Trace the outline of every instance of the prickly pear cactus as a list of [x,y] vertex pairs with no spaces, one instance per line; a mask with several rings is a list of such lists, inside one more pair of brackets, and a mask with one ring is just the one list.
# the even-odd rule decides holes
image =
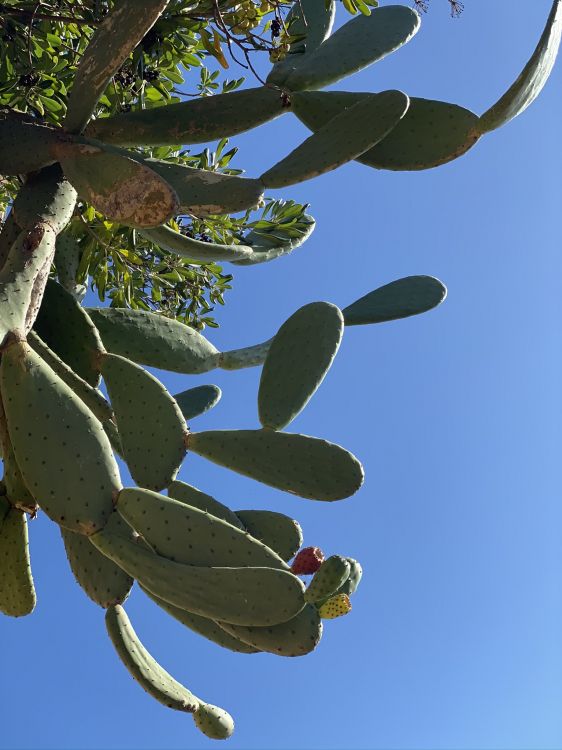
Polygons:
[[[164,670],[140,642],[123,607],[134,581],[164,611],[215,645],[243,655],[266,652],[283,656],[303,656],[318,646],[324,622],[348,613],[363,571],[356,560],[335,553],[326,559],[318,546],[300,550],[304,538],[298,522],[277,510],[234,509],[175,477],[189,451],[235,472],[309,500],[334,502],[357,493],[364,480],[361,462],[343,447],[318,438],[282,431],[309,402],[328,372],[347,326],[380,323],[426,312],[445,300],[445,286],[432,276],[409,276],[373,290],[341,310],[332,302],[314,302],[296,311],[269,341],[221,352],[197,330],[146,309],[113,308],[83,309],[77,275],[76,242],[64,231],[79,206],[90,206],[111,222],[133,228],[161,245],[163,254],[187,259],[193,267],[219,260],[243,266],[272,261],[302,245],[315,226],[306,214],[285,237],[258,227],[237,242],[207,242],[179,232],[178,215],[223,216],[262,204],[265,190],[308,180],[353,159],[377,169],[410,170],[432,168],[466,153],[482,136],[520,114],[540,92],[554,64],[562,28],[562,0],[555,1],[537,49],[512,87],[481,118],[457,105],[409,97],[403,92],[359,93],[317,91],[398,50],[417,33],[421,22],[416,11],[398,4],[377,8],[346,23],[331,37],[334,4],[296,0],[288,18],[293,31],[277,48],[268,82],[257,87],[99,118],[106,89],[166,10],[168,0],[120,0],[97,27],[77,66],[63,124],[55,127],[28,113],[0,110],[0,175],[21,177],[22,185],[0,233],[0,441],[5,478],[0,485],[0,611],[15,618],[30,613],[36,605],[28,543],[28,518],[42,512],[60,528],[72,571],[87,595],[106,611],[107,631],[120,659],[137,683],[164,705],[193,715],[195,726],[211,739],[227,739],[235,724],[224,710],[201,700]],[[147,155],[139,149],[225,138],[292,112],[312,130],[311,137],[256,178],[222,174]],[[222,392],[214,385],[189,387],[174,397],[143,365],[189,375],[263,365],[256,410],[261,426],[248,430],[191,431],[191,420],[217,404]],[[254,27],[246,3],[224,11],[241,30]],[[122,487],[118,459],[123,460],[137,487]],[[298,576],[315,574],[307,587]],[[201,2],[196,9],[209,14],[209,3]],[[103,378],[107,399],[98,388]]]

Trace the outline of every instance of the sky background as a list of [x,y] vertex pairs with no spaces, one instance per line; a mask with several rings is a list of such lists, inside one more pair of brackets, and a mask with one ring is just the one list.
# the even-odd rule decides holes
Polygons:
[[[235,508],[264,507],[292,514],[304,527],[306,544],[360,559],[366,572],[349,616],[325,624],[324,638],[314,655],[296,659],[231,654],[187,631],[135,590],[127,608],[141,638],[163,665],[205,700],[225,707],[237,719],[230,749],[335,748],[562,748],[562,336],[561,173],[562,66],[558,63],[544,93],[524,115],[486,138],[460,160],[423,174],[378,172],[357,164],[277,194],[309,203],[318,223],[312,239],[290,257],[264,266],[237,269],[226,307],[216,313],[222,328],[207,333],[219,349],[248,345],[267,339],[294,310],[312,300],[327,300],[343,306],[374,288],[402,276],[431,273],[449,287],[445,304],[418,318],[347,330],[336,362],[318,393],[289,429],[338,441],[361,458],[367,471],[364,487],[353,498],[334,504],[311,503],[262,486],[189,454],[179,476]],[[71,577],[57,528],[43,516],[31,525],[32,559],[39,601],[35,614],[21,621],[1,619],[0,747],[53,749],[206,748],[213,744],[196,731],[189,716],[168,711],[144,694],[120,664],[105,634],[103,612],[86,598]],[[450,20],[446,0],[434,0],[417,37],[398,53],[337,86],[351,90],[398,88],[412,95],[449,100],[483,113],[516,77],[537,43],[551,0],[468,0],[461,20]],[[224,398],[213,411],[193,422],[192,429],[257,427],[258,369],[236,373],[214,372],[198,377],[162,375],[172,393],[200,383],[217,383]],[[305,128],[289,115],[235,140],[241,151],[236,163],[257,176],[307,136]]]

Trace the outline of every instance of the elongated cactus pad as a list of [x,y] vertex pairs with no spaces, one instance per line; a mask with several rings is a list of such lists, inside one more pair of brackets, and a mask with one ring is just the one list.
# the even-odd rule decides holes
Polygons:
[[60,132],[51,127],[37,124],[30,116],[12,112],[0,111],[0,175],[11,175],[24,174],[39,170],[56,162],[57,158],[53,151],[53,147],[58,144],[62,136]]
[[155,596],[145,589],[143,589],[148,596],[162,609],[171,616],[194,632],[224,648],[237,653],[251,654],[259,652],[259,649],[249,645],[234,636],[229,634],[226,630],[211,619],[199,616],[174,606]]
[[295,0],[285,19],[285,25],[291,37],[305,37],[292,43],[286,58],[276,63],[267,78],[266,83],[282,86],[287,77],[307,59],[329,36],[332,30],[335,17],[335,1],[329,0]]
[[150,109],[120,114],[114,117],[99,119],[92,123],[85,132],[88,136],[108,143],[126,146],[144,145],[149,146],[204,143],[243,132],[275,118],[284,113],[284,103],[280,91],[267,87],[258,87],[200,98],[190,101],[169,105],[164,108]]
[[12,508],[8,512],[0,526],[0,611],[9,616],[15,617],[26,616],[32,612],[36,603],[36,597],[30,564],[27,521],[25,514],[18,509]]
[[298,522],[286,515],[278,512],[265,510],[240,510],[235,513],[245,528],[254,538],[258,539],[278,554],[283,560],[288,561],[293,557],[302,544],[303,539],[302,530]]
[[488,132],[502,126],[523,112],[535,99],[539,95],[550,75],[559,50],[562,33],[562,0],[554,0],[544,31],[534,52],[527,64],[517,79],[504,95],[488,110],[480,117],[480,129],[483,133]]
[[32,229],[36,223],[46,223],[54,229],[57,234],[67,225],[73,213],[76,202],[77,194],[73,187],[66,179],[59,165],[54,165],[41,170],[38,174],[30,175],[18,194],[13,206],[14,215],[18,225],[24,229]]
[[100,421],[104,421],[113,418],[113,411],[101,392],[90,385],[78,375],[54,352],[46,345],[34,330],[28,333],[27,341],[34,350],[49,366],[81,399],[85,404]]
[[0,368],[0,386],[10,438],[17,462],[27,487],[49,517],[64,527],[81,533],[90,534],[103,527],[113,509],[113,494],[121,489],[119,474],[109,442],[99,422],[79,398],[43,361],[27,344],[18,341],[3,352]]
[[235,370],[262,365],[270,348],[272,339],[260,344],[228,351],[220,353],[219,368],[227,370]]
[[412,276],[396,280],[374,290],[342,310],[346,326],[350,326],[384,322],[404,318],[426,312],[441,304],[446,298],[447,290],[440,280],[430,276]]
[[372,94],[370,98],[364,99],[344,110],[321,127],[286,157],[261,176],[266,187],[285,187],[317,176],[334,169],[364,153],[386,137],[406,113],[409,105],[409,98],[400,91],[387,91],[380,94]]
[[43,342],[79,376],[91,386],[96,387],[100,381],[99,361],[104,349],[100,336],[88,314],[71,294],[55,281],[49,280],[34,327]]
[[35,499],[31,494],[26,486],[19,468],[7,430],[7,426],[1,400],[0,401],[0,444],[4,471],[3,482],[4,484],[3,489],[9,500],[10,505],[27,512],[31,513],[35,513],[38,507]]
[[118,71],[122,64],[153,25],[171,0],[120,0],[100,24],[80,59],[69,99],[65,125],[66,129],[71,132],[80,132],[86,125],[113,74]]
[[198,729],[204,734],[211,739],[227,739],[234,733],[234,722],[231,716],[222,708],[209,704],[200,704],[199,708],[193,715],[194,722]]
[[143,230],[142,234],[157,245],[167,251],[201,263],[208,263],[220,261],[233,261],[251,257],[252,249],[246,245],[240,244],[227,245],[211,242],[204,242],[184,235],[168,226],[161,226],[153,229]]
[[175,606],[211,619],[231,622],[235,624],[268,626],[291,619],[304,605],[302,582],[290,573],[283,570],[259,567],[234,568],[189,566],[173,562],[107,531],[101,531],[90,538],[100,551],[114,561],[153,594]]
[[[429,169],[443,164],[459,157],[475,144],[480,136],[479,119],[474,113],[460,106],[439,101],[411,97],[408,111],[392,131],[380,142],[356,158],[361,163],[375,168],[400,171]],[[302,122],[313,131],[317,130],[346,108],[351,107],[370,94],[346,92],[307,92],[293,95],[293,111]]]
[[[133,584],[133,579],[112,561],[98,551],[88,538],[80,534],[61,528],[61,533],[67,557],[73,574],[77,582],[92,601],[103,608],[123,603],[127,597]],[[113,530],[119,522],[122,526],[124,535],[131,536],[131,529],[120,519],[112,524]]]
[[164,223],[179,212],[179,199],[172,187],[152,169],[130,156],[126,151],[100,143],[86,143],[64,144],[57,148],[56,152],[66,176],[81,197],[86,200],[111,220],[135,227],[154,227]]
[[291,91],[312,90],[331,84],[380,60],[406,43],[417,33],[420,25],[420,18],[416,12],[405,6],[391,5],[371,10],[371,16],[361,15],[349,21],[340,28],[311,54],[303,56],[303,60],[283,82],[283,86]]
[[77,283],[76,279],[81,257],[81,249],[76,239],[68,233],[64,233],[57,236],[55,255],[55,263],[58,280],[65,290],[72,294],[76,299],[81,300],[86,293],[86,289],[85,285]]
[[146,159],[142,161],[170,184],[178,195],[181,213],[186,213],[202,218],[211,215],[229,214],[256,208],[263,198],[264,188],[259,180],[240,177],[152,159]]
[[316,607],[308,603],[297,615],[287,622],[269,627],[245,627],[223,623],[219,623],[225,631],[257,649],[281,656],[292,657],[305,655],[313,651],[320,641],[322,634],[322,624]]
[[312,216],[308,214],[304,214],[302,220],[307,224],[293,237],[281,239],[273,233],[272,235],[256,230],[251,231],[244,239],[245,244],[250,247],[252,251],[251,255],[238,260],[233,261],[233,264],[243,266],[254,265],[274,260],[282,256],[289,254],[302,245],[307,241],[314,230],[316,222]]
[[276,430],[283,429],[301,412],[320,385],[331,365],[340,345],[344,326],[343,316],[338,307],[326,302],[314,302],[300,308],[282,325],[272,342],[262,370],[258,396],[259,419],[262,425]]
[[18,332],[21,336],[30,329],[38,309],[40,300],[35,293],[37,282],[48,275],[54,254],[56,234],[47,224],[40,224],[31,231],[22,231],[11,248],[5,263],[0,272],[0,346],[9,332]]
[[185,420],[188,421],[205,413],[216,405],[222,396],[222,391],[218,386],[212,385],[201,385],[186,390],[174,395],[175,400],[183,414]]
[[268,430],[227,430],[191,433],[188,440],[189,449],[220,465],[269,485],[309,499],[332,501],[342,499],[356,493],[363,481],[363,470],[359,461],[350,453],[340,446],[321,439],[295,434],[275,432]]
[[125,460],[135,482],[144,487],[156,490],[164,489],[174,478],[186,454],[185,441],[187,427],[179,407],[160,381],[141,367],[123,357],[113,354],[105,354],[101,364],[101,370],[115,415],[115,419],[123,448]]
[[333,555],[326,559],[315,574],[305,592],[305,600],[310,603],[316,604],[320,604],[333,595],[338,591],[348,578],[350,574],[351,568],[350,562],[345,558],[338,555]]
[[149,312],[134,310],[107,308],[101,309],[89,308],[88,312],[100,334],[104,344],[110,352],[126,357],[140,364],[166,370],[188,374],[202,373],[215,368],[218,364],[220,354],[210,342],[193,329],[175,320]]
[[200,704],[199,699],[161,667],[144,646],[136,634],[125,610],[119,604],[108,607],[105,620],[108,634],[121,660],[131,675],[140,685],[147,692],[159,702],[168,707],[183,712],[192,713],[198,709]]
[[217,500],[213,497],[190,485],[181,481],[175,480],[168,486],[168,496],[183,503],[203,511],[225,521],[230,524],[239,528],[244,529],[244,525],[237,515],[225,505]]
[[156,553],[173,561],[193,566],[238,567],[244,566],[274,568],[288,571],[288,566],[275,552],[242,530],[208,513],[171,498],[141,488],[127,488],[120,493],[117,500],[117,511],[148,543]]

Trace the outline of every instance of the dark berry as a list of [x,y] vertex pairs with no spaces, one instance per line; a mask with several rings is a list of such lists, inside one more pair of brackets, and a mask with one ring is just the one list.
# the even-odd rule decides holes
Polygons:
[[271,34],[272,38],[276,38],[280,36],[281,30],[281,22],[276,18],[272,20],[271,25]]
[[146,67],[143,73],[143,78],[145,81],[150,82],[157,80],[159,77],[159,73],[155,70]]
[[18,82],[20,86],[30,87],[34,86],[39,80],[39,76],[34,73],[29,73],[27,74],[21,75]]

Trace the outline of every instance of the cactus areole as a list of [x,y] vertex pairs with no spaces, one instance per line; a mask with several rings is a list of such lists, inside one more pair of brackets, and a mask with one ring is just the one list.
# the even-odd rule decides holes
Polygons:
[[[356,494],[365,479],[360,461],[346,448],[323,439],[283,431],[306,405],[329,372],[346,327],[399,319],[432,310],[446,298],[445,285],[431,276],[408,276],[366,293],[341,310],[332,302],[313,302],[296,311],[267,342],[220,351],[202,333],[162,314],[126,303],[94,309],[81,307],[82,249],[71,231],[74,218],[90,211],[161,246],[162,257],[187,259],[187,269],[220,261],[246,266],[272,261],[297,249],[311,236],[315,219],[304,214],[285,237],[260,226],[233,241],[201,239],[183,233],[177,216],[218,217],[258,207],[266,189],[298,184],[353,160],[376,169],[415,170],[432,168],[465,154],[481,137],[519,115],[539,94],[555,62],[562,29],[562,1],[556,0],[536,50],[515,83],[481,117],[455,104],[411,97],[406,92],[358,93],[318,91],[398,50],[419,31],[420,17],[402,4],[378,7],[345,23],[331,36],[335,2],[296,0],[289,13],[299,34],[276,49],[272,71],[264,85],[101,117],[111,82],[123,79],[139,47],[157,39],[169,0],[120,0],[99,24],[81,55],[59,125],[17,110],[0,110],[0,175],[23,178],[0,232],[0,442],[4,476],[0,489],[0,612],[13,618],[30,614],[36,603],[28,544],[27,517],[41,511],[59,527],[74,576],[86,595],[106,611],[107,632],[121,661],[139,685],[166,707],[193,714],[194,726],[212,739],[227,739],[235,726],[227,711],[201,699],[167,673],[141,643],[123,607],[135,581],[154,603],[198,635],[238,654],[306,655],[318,645],[325,621],[347,614],[363,572],[358,561],[335,553],[326,558],[318,547],[301,548],[303,537],[299,523],[278,510],[235,509],[176,478],[188,451],[230,470],[311,501],[336,502]],[[164,160],[152,148],[222,139],[292,112],[312,130],[303,144],[251,179]],[[258,429],[199,431],[186,424],[219,403],[218,386],[189,384],[175,399],[143,365],[188,375],[263,365],[257,400]],[[123,461],[137,486],[123,488],[119,463]],[[243,31],[246,21],[227,10]],[[297,576],[314,574],[307,587]],[[98,389],[103,378],[107,398]]]

